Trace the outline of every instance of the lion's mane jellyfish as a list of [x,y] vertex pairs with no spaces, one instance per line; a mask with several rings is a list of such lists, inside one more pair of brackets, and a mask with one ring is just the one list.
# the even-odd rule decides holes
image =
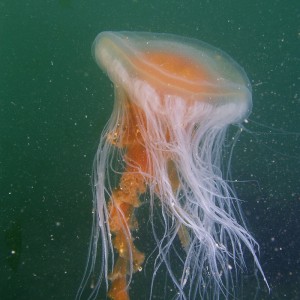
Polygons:
[[[98,35],[93,46],[94,58],[114,84],[115,100],[113,112],[101,136],[100,143],[94,162],[94,220],[87,268],[76,298],[80,298],[95,269],[101,269],[89,299],[97,296],[101,283],[106,284],[108,297],[117,300],[130,299],[129,291],[134,273],[142,269],[145,262],[145,254],[136,246],[133,236],[139,227],[151,224],[154,243],[152,277],[148,283],[151,300],[159,269],[164,268],[173,287],[173,292],[167,292],[167,299],[214,299],[234,297],[234,285],[245,265],[243,252],[247,249],[251,253],[257,269],[264,275],[256,255],[257,243],[246,229],[236,195],[222,176],[222,148],[229,125],[242,123],[250,113],[252,106],[251,85],[243,69],[225,53],[203,42],[173,35],[135,32],[103,32]],[[149,215],[144,223],[140,223],[136,213],[143,203],[149,206]],[[96,265],[97,251],[101,256],[100,265]]]

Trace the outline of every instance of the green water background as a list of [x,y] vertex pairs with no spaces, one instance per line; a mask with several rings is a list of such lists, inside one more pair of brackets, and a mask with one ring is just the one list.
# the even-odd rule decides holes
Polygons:
[[[232,167],[233,179],[238,181],[235,186],[239,195],[244,201],[242,206],[251,230],[261,246],[260,259],[272,290],[270,296],[262,282],[258,299],[300,299],[300,205],[299,172],[300,92],[299,88],[300,50],[299,1],[156,1],[133,1],[109,0],[74,1],[70,0],[52,1],[6,1],[0,1],[0,299],[74,299],[85,264],[91,224],[91,212],[92,208],[90,178],[93,157],[97,148],[99,136],[112,110],[113,92],[111,84],[92,59],[91,44],[98,33],[105,30],[122,30],[167,32],[200,39],[224,50],[244,67],[253,85],[253,112],[246,127],[250,131],[242,133],[233,155]],[[256,282],[249,276],[252,288],[245,288],[243,299],[253,299]]]

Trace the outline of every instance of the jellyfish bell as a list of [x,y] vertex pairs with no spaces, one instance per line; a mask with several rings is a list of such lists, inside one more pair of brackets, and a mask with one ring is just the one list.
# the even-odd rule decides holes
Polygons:
[[162,113],[167,111],[163,100],[172,96],[182,98],[188,104],[193,101],[204,103],[216,108],[214,112],[224,118],[228,124],[237,123],[245,119],[250,113],[252,108],[251,85],[247,76],[242,68],[230,57],[226,53],[203,42],[196,40],[168,34],[163,34],[124,32],[103,32],[98,35],[93,45],[95,58],[100,67],[107,73],[116,86],[122,87],[137,105],[149,105]]
[[[252,108],[251,87],[247,76],[241,67],[222,51],[202,42],[173,35],[135,32],[103,32],[97,36],[93,46],[94,55],[97,63],[109,76],[115,87],[115,102],[113,112],[102,134],[94,165],[94,219],[89,258],[83,280],[76,298],[81,298],[83,290],[95,268],[99,236],[102,259],[99,280],[91,296],[96,296],[103,280],[109,288],[108,295],[111,299],[130,299],[129,288],[133,274],[142,269],[146,256],[135,245],[132,233],[142,225],[134,214],[141,204],[141,195],[147,194],[150,210],[149,217],[157,250],[150,287],[150,299],[153,294],[157,271],[164,266],[176,291],[171,297],[178,299],[219,299],[221,294],[227,299],[234,294],[234,282],[245,265],[244,254],[245,248],[251,253],[257,268],[265,278],[256,254],[257,243],[246,229],[237,197],[222,175],[222,147],[229,124],[242,122],[250,113]],[[158,201],[163,232],[158,232],[154,215]],[[180,240],[181,250],[176,249]]]

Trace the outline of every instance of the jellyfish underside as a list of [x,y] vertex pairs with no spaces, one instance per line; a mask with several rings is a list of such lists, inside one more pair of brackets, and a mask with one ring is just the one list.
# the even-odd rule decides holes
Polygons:
[[[205,44],[198,46],[189,40],[184,42],[173,36],[152,35],[141,33],[101,33],[94,44],[96,61],[108,74],[115,86],[115,101],[113,113],[101,137],[100,144],[95,160],[94,179],[94,198],[95,218],[91,249],[91,270],[94,266],[99,235],[101,239],[102,263],[101,272],[109,289],[107,295],[114,300],[129,300],[129,289],[133,274],[143,267],[145,256],[135,245],[132,233],[140,226],[134,212],[141,206],[141,195],[145,194],[150,207],[149,221],[152,225],[157,251],[150,288],[150,299],[153,292],[157,271],[164,265],[177,292],[169,296],[177,299],[219,299],[221,294],[226,299],[233,295],[233,282],[245,265],[243,252],[246,247],[253,256],[257,268],[263,274],[255,252],[256,242],[246,229],[235,194],[222,176],[221,167],[222,147],[228,125],[242,121],[250,112],[252,103],[250,86],[246,76],[239,66],[223,53]],[[156,232],[153,213],[159,199],[164,233]],[[179,264],[173,266],[169,253],[174,247],[176,238],[180,239],[181,251],[176,251]],[[115,174],[119,181],[113,186],[110,179]],[[211,60],[220,61],[219,66],[210,67]],[[116,171],[116,162],[120,162],[123,167]],[[191,57],[190,53],[197,54],[197,58]],[[177,277],[179,267],[181,276]]]

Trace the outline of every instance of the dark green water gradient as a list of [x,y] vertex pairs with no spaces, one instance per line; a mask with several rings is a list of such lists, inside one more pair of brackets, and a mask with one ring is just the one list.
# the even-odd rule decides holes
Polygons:
[[[272,290],[270,295],[261,281],[258,299],[300,299],[300,293],[300,226],[299,137],[300,127],[299,50],[300,34],[299,19],[300,11],[298,1],[186,1],[74,1],[70,0],[50,1],[20,1],[0,0],[0,299],[74,299],[82,274],[86,258],[91,224],[92,211],[90,177],[93,157],[97,148],[99,136],[111,112],[113,101],[113,90],[109,81],[96,65],[91,57],[91,45],[96,35],[103,30],[137,30],[174,33],[200,39],[224,50],[244,67],[253,84],[253,112],[246,127],[251,132],[244,132],[240,137],[232,157],[232,174],[238,194],[244,201],[242,205],[251,231],[261,245],[260,259]],[[257,282],[250,271],[246,279],[242,299],[253,299]],[[143,287],[132,292],[147,300],[142,278],[137,281]]]

